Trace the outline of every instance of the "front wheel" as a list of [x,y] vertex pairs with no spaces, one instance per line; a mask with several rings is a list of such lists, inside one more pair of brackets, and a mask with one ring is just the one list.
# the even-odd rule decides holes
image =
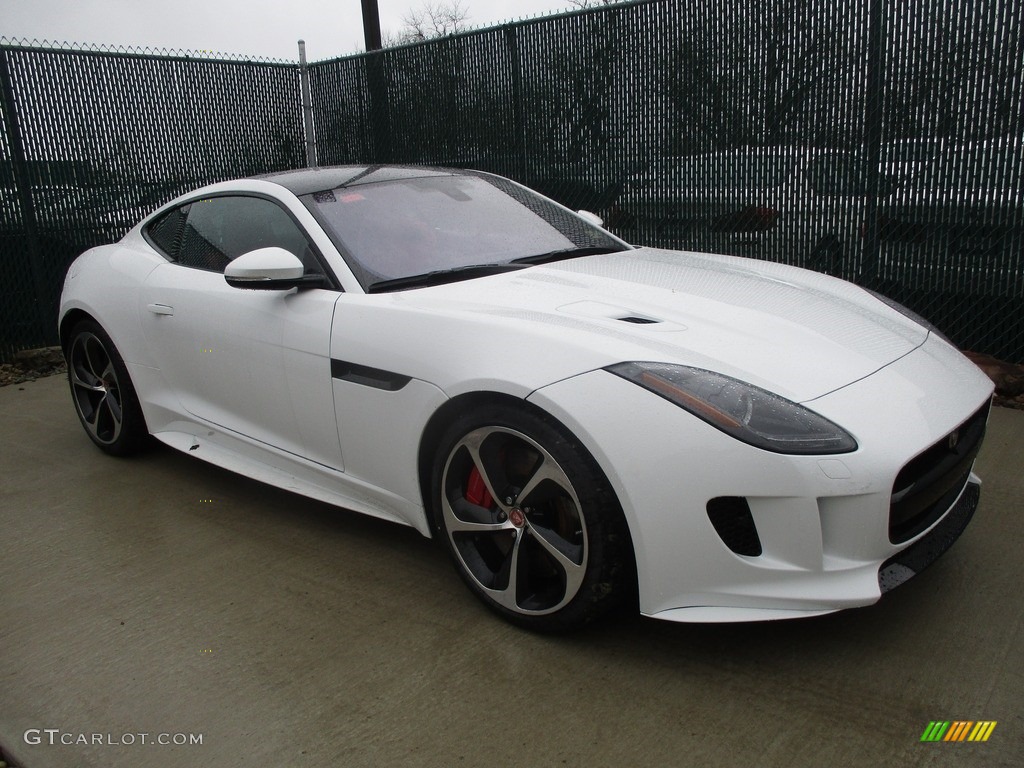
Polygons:
[[631,544],[621,509],[609,484],[591,456],[560,425],[544,415],[504,404],[469,412],[450,426],[441,442],[434,469],[435,530],[446,545],[462,578],[488,607],[518,625],[541,631],[558,631],[582,625],[626,600],[635,577]]
[[113,455],[128,455],[137,451],[143,446],[147,433],[143,414],[123,360],[107,334],[98,324],[90,320],[84,320],[75,325],[70,335],[66,352],[69,383],[74,404],[81,423],[91,440],[104,451]]

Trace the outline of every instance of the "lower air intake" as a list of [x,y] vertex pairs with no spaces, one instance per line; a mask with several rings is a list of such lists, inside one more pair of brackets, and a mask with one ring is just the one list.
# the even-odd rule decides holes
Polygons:
[[736,554],[753,557],[760,556],[763,550],[747,500],[741,497],[717,497],[707,502],[707,514],[716,532],[728,548]]

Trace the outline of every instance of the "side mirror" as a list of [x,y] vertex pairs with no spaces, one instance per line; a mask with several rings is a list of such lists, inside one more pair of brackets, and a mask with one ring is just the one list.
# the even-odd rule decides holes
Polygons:
[[268,247],[245,253],[231,261],[225,269],[224,278],[229,285],[235,288],[257,290],[287,290],[300,287],[317,287],[323,285],[325,279],[320,275],[304,275],[304,268],[301,262],[294,254],[280,247]]
[[577,215],[585,221],[597,227],[603,228],[604,222],[602,218],[596,214],[586,210],[577,210]]

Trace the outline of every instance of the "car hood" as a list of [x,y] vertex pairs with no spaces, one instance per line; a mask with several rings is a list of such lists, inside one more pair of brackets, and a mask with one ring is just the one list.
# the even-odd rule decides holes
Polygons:
[[548,355],[566,355],[588,370],[628,360],[673,362],[716,371],[774,391],[799,403],[814,399],[874,373],[923,344],[928,332],[859,287],[828,276],[788,266],[733,257],[640,248],[631,251],[573,259],[509,273],[408,292],[403,300],[435,311],[464,316],[466,324],[493,323],[516,329],[518,345],[546,344]]

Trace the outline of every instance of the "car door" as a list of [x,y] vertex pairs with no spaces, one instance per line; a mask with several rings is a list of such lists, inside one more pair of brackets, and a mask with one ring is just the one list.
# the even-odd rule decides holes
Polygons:
[[150,274],[141,293],[140,315],[147,340],[153,350],[168,390],[189,414],[224,429],[334,468],[343,468],[335,415],[330,364],[330,335],[335,303],[341,293],[334,289],[242,290],[227,285],[222,272],[231,259],[257,248],[279,245],[299,257],[309,271],[323,271],[311,239],[278,201],[255,195],[223,195],[190,202],[169,212],[147,226],[146,238],[169,259]]

